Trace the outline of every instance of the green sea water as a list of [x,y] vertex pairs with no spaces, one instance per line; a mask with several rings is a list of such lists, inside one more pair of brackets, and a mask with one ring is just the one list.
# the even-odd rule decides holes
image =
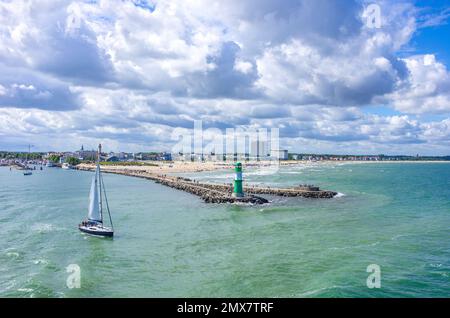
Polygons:
[[[244,171],[245,182],[255,184],[261,183],[282,186],[310,183],[341,193],[337,198],[318,200],[299,198],[271,198],[272,203],[261,206],[246,206],[207,204],[195,196],[142,179],[105,174],[104,178],[116,232],[114,240],[86,236],[78,231],[77,224],[87,215],[88,195],[92,173],[48,168],[26,177],[19,171],[0,168],[0,297],[450,297],[450,163],[312,164],[301,167],[284,167],[276,171],[265,169]],[[375,263],[381,267],[381,288],[368,289],[366,267]],[[81,270],[81,287],[71,289],[65,284],[69,274],[66,269],[69,264],[77,264]],[[233,177],[231,171],[195,174],[196,179],[228,183]]]

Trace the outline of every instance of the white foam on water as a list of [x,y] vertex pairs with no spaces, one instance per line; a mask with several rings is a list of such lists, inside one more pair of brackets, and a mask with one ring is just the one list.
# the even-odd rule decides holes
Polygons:
[[304,297],[314,295],[323,291],[329,290],[331,289],[344,288],[343,286],[333,285],[332,286],[320,288],[308,291],[305,292],[297,295],[294,295],[294,297]]
[[40,233],[47,233],[56,230],[56,228],[54,225],[47,223],[36,223],[31,226],[31,230]]
[[16,290],[20,292],[25,292],[30,293],[34,291],[34,289],[30,288],[20,288]]
[[338,198],[346,196],[344,193],[342,193],[338,192],[337,195],[336,194],[334,198]]
[[245,175],[252,176],[261,176],[272,175],[278,173],[279,171],[278,167],[276,168],[262,169],[258,169],[254,171],[244,172]]
[[58,292],[55,294],[59,295],[56,297],[61,298],[65,298],[66,296],[64,292]]
[[48,260],[44,259],[37,259],[32,262],[36,265],[46,265],[48,264]]
[[345,250],[349,249],[364,248],[376,246],[381,242],[377,241],[375,242],[370,244],[364,245],[345,246],[343,247],[332,247],[328,249],[332,250]]
[[9,257],[13,258],[17,258],[21,255],[17,252],[8,252],[5,254]]
[[284,171],[280,173],[284,174],[303,174],[303,172],[301,171]]
[[401,235],[395,235],[395,236],[390,239],[392,240],[397,240],[399,238],[407,236],[408,235],[403,235],[399,234]]

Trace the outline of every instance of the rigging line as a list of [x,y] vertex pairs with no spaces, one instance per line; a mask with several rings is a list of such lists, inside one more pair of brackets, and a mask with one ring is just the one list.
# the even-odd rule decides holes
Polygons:
[[99,201],[100,213],[101,217],[101,221],[103,224],[103,211],[102,194],[102,177],[100,168],[98,165],[98,183]]
[[110,221],[112,229],[114,230],[114,228],[110,212],[109,207],[108,201],[107,199],[105,186],[103,181],[103,177],[101,174],[101,178],[103,186],[103,190],[105,198],[106,205]]

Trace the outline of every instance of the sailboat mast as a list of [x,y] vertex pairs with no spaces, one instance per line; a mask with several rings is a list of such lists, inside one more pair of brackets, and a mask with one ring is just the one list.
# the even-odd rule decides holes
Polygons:
[[97,160],[98,170],[98,176],[99,190],[98,188],[99,194],[99,204],[101,221],[103,224],[103,219],[102,200],[102,184],[101,180],[102,180],[101,176],[100,163],[101,149],[102,147],[100,143],[99,145],[98,156]]

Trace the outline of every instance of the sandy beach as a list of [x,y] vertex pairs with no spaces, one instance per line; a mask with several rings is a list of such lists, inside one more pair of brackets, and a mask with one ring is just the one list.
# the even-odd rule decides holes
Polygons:
[[[155,162],[150,165],[135,165],[109,164],[101,167],[104,171],[125,171],[145,173],[154,175],[157,174],[168,174],[200,172],[221,170],[233,168],[233,162],[175,162],[171,163],[165,162]],[[289,161],[280,161],[280,166],[294,166],[317,165],[344,164],[370,164],[383,163],[381,164],[396,163],[450,163],[450,161],[349,161],[339,161],[327,160],[312,162],[287,160]],[[244,168],[266,167],[276,165],[276,163],[267,161],[261,161],[259,162],[242,162]],[[81,163],[76,167],[81,170],[85,170],[94,169],[95,164]]]
[[[110,164],[101,167],[103,170],[110,171],[120,170],[121,171],[139,172],[151,174],[160,174],[183,173],[195,172],[212,171],[224,169],[228,169],[232,168],[232,164],[220,162],[222,163],[208,162],[203,163],[189,162],[178,162],[170,163],[163,162],[150,165],[126,165],[116,164],[118,165]],[[95,164],[90,164],[82,163],[77,166],[78,169],[83,170],[91,169],[95,167]]]

